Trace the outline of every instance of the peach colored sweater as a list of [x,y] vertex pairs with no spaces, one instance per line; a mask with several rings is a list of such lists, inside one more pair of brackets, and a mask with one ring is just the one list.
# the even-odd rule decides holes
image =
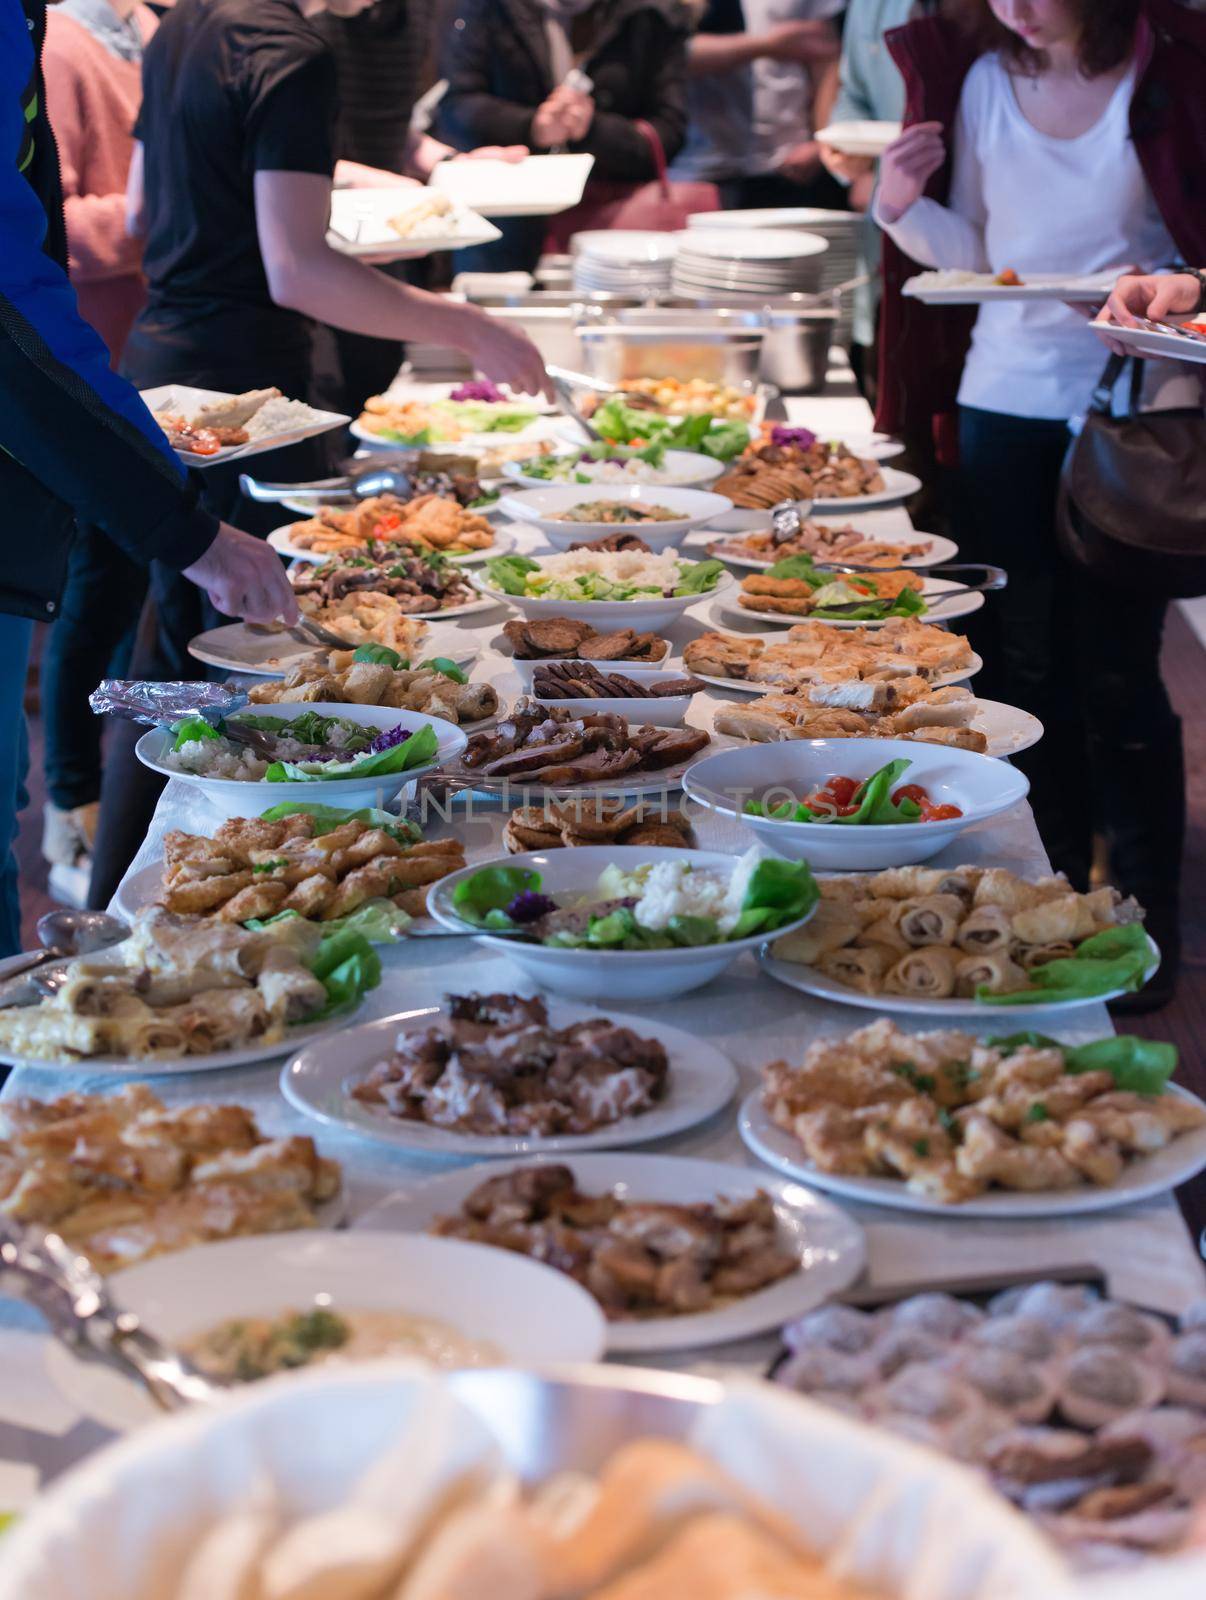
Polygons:
[[[82,315],[105,338],[115,365],[146,295],[140,268],[141,243],[125,232],[125,189],[141,92],[141,65],[118,57],[71,17],[48,10],[44,62],[47,109],[59,149],[69,250],[69,269]],[[146,42],[157,24],[154,14],[141,4],[134,12]]]

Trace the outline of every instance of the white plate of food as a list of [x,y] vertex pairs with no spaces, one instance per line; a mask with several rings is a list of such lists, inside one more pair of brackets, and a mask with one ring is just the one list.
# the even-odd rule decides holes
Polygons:
[[1122,269],[1088,275],[1027,273],[1024,278],[1009,268],[997,274],[947,269],[922,273],[906,281],[902,290],[905,296],[933,306],[960,306],[1012,302],[1041,301],[1072,302],[1091,305],[1105,302],[1114,286]]
[[[355,1227],[476,1239],[487,1246],[491,1229],[501,1232],[500,1221],[473,1221],[461,1208],[487,1182],[501,1206],[508,1198],[540,1193],[534,1220],[563,1214],[574,1193],[613,1202],[618,1226],[611,1238],[621,1237],[628,1206],[666,1207],[663,1238],[637,1248],[652,1262],[682,1261],[684,1270],[700,1260],[706,1284],[700,1310],[677,1310],[669,1289],[626,1293],[617,1286],[605,1332],[608,1350],[628,1354],[700,1347],[769,1332],[847,1288],[860,1274],[866,1258],[862,1229],[840,1209],[805,1188],[744,1167],[668,1155],[602,1154],[572,1157],[563,1164],[544,1158],[515,1165],[494,1163],[463,1168],[402,1188],[372,1208]],[[732,1224],[727,1227],[714,1209],[720,1201],[746,1202],[749,1232],[741,1243],[749,1259],[749,1289],[715,1288],[715,1271],[741,1271]],[[580,1233],[590,1261],[608,1242],[608,1219],[600,1217]],[[704,1220],[695,1228],[684,1208],[708,1207]],[[523,1235],[522,1219],[512,1233]],[[522,1239],[507,1246],[523,1249]]]
[[[817,906],[817,888],[804,862],[784,860],[756,847],[744,854],[650,846],[608,844],[545,851],[526,851],[475,863],[438,880],[428,891],[427,907],[434,920],[451,931],[470,933],[485,952],[511,961],[527,980],[548,992],[587,1002],[603,994],[619,1002],[654,1004],[711,984],[747,951],[756,951],[772,926],[785,933],[805,925]],[[615,906],[619,898],[632,906],[623,944],[565,947],[553,941],[595,925],[594,909],[608,922],[627,914]],[[739,938],[740,918],[752,904],[750,918],[761,924]],[[694,924],[690,942],[670,937],[686,920]],[[758,868],[775,875],[771,886],[758,895]],[[513,925],[505,908],[519,901],[527,908]],[[650,929],[663,931],[666,947],[652,945]],[[482,920],[490,911],[495,927]]]
[[[958,545],[946,537],[918,532],[906,537],[890,538],[868,533],[863,536],[865,545],[884,548],[876,551],[875,561],[886,568],[890,566],[923,569],[954,560],[958,554]],[[768,570],[786,555],[797,553],[795,548],[776,554],[769,547],[770,529],[768,516],[762,526],[743,535],[718,536],[710,531],[694,535],[688,542],[692,547],[703,542],[707,553],[724,561],[729,567],[760,571]],[[830,551],[818,549],[814,559],[818,565],[867,564],[867,552],[842,551],[839,546]],[[914,546],[925,546],[921,553],[913,553]],[[906,552],[900,555],[891,554],[894,549]]]
[[[1013,1018],[1050,1013],[1064,1013],[1106,1002],[1128,992],[1118,988],[1094,995],[1061,1000],[1037,997],[1034,1004],[996,1005],[971,998],[912,996],[882,992],[864,993],[811,966],[799,962],[784,960],[772,954],[772,944],[768,943],[759,954],[759,964],[769,976],[791,988],[818,999],[896,1015],[922,1017],[937,1021],[948,1018],[977,1018],[983,1023],[999,1023],[1001,1030],[1007,1030]],[[1148,982],[1158,969],[1160,960],[1158,947],[1151,941],[1153,955],[1144,980]]]
[[[770,1119],[759,1088],[745,1097],[739,1110],[738,1129],[748,1149],[773,1169],[801,1183],[854,1202],[949,1218],[994,1218],[1004,1220],[1059,1217],[1112,1209],[1163,1195],[1194,1178],[1206,1165],[1206,1125],[1176,1136],[1164,1148],[1129,1162],[1115,1181],[1104,1188],[1086,1184],[1073,1188],[1030,1191],[995,1189],[956,1203],[947,1203],[911,1189],[902,1178],[846,1175],[824,1171],[809,1160],[799,1140]],[[1168,1092],[1206,1115],[1206,1104],[1175,1084]]]
[[355,257],[370,257],[378,261],[415,257],[491,242],[501,237],[499,229],[466,206],[435,189],[407,186],[382,188],[350,188],[333,190],[326,241],[341,253]]
[[[249,676],[280,677],[298,660],[328,653],[322,645],[299,641],[283,629],[271,630],[237,622],[225,624],[196,635],[189,643],[189,654],[202,663]],[[481,648],[467,635],[452,627],[430,627],[422,616],[406,619],[413,624],[407,631],[407,637],[397,642],[406,647],[398,652],[405,657],[444,657],[463,667],[476,660]]]
[[[921,595],[927,608],[916,619],[928,623],[945,623],[974,613],[985,605],[984,592],[965,592],[965,585],[954,580],[927,576],[922,581]],[[809,619],[839,629],[881,628],[887,619],[854,619],[837,616],[832,617],[804,612],[797,614],[761,610],[740,605],[732,590],[709,607],[711,615],[718,613],[726,625],[730,625],[734,617],[747,618],[756,623],[777,623],[784,628]],[[946,591],[961,591],[945,597]],[[874,575],[859,574],[864,579]],[[834,574],[835,581],[843,575]]]
[[[705,619],[713,630],[689,642],[684,648],[684,668],[705,683],[733,693],[761,695],[780,689],[813,681],[812,672],[818,661],[812,648],[801,648],[797,666],[790,638],[780,630],[759,631],[729,619],[708,615]],[[827,647],[820,664],[848,666],[852,678],[862,675],[861,655],[852,661],[848,650],[854,641],[847,630],[826,629],[822,638]],[[927,675],[926,680],[933,689],[963,684],[983,668],[983,659],[968,649],[965,660],[956,661],[946,670]],[[756,679],[747,676],[769,650],[776,652],[776,660],[782,659],[782,675]],[[929,638],[958,647],[962,637],[934,627]],[[732,657],[733,675],[708,671],[709,666],[729,666]],[[883,667],[893,666],[892,652],[884,650]],[[869,634],[864,637],[873,642],[887,635]]]
[[[914,475],[888,465],[878,468],[884,487],[873,492],[842,497],[820,494],[811,500],[810,514],[832,516],[892,507],[918,493],[923,487],[921,480]],[[770,505],[742,506],[736,495],[729,495],[734,501],[734,509],[715,519],[711,526],[722,532],[746,532],[766,526]],[[727,475],[716,481],[722,486],[717,492],[729,494]]]
[[641,451],[628,446],[605,446],[616,453],[595,461],[581,448],[545,457],[542,471],[538,476],[524,471],[530,462],[518,461],[503,464],[502,475],[521,489],[538,490],[561,485],[595,485],[608,488],[635,484],[658,487],[706,488],[725,471],[724,463],[703,453],[670,449],[653,451],[659,458],[656,464],[644,459]]
[[1144,318],[1140,327],[1127,327],[1114,323],[1090,322],[1089,327],[1102,338],[1112,340],[1122,345],[1133,355],[1199,364],[1206,363],[1206,317],[1200,317],[1195,321],[1182,324],[1156,323]]
[[140,391],[142,399],[164,429],[182,461],[189,467],[198,469],[227,463],[287,446],[350,423],[348,415],[317,409],[302,401],[289,399],[272,387],[236,394],[173,383]]
[[[339,554],[322,554],[291,542],[296,523],[291,523],[269,533],[267,540],[270,546],[287,559],[317,565],[342,559]],[[513,533],[504,528],[497,528],[490,545],[480,549],[472,549],[455,555],[437,552],[460,567],[478,564],[492,557],[508,553],[514,549],[516,541]],[[393,556],[402,561],[409,552],[407,546],[382,540],[374,542],[373,549],[380,560],[387,561]]]
[[[157,1258],[114,1274],[107,1283],[115,1304],[194,1362],[206,1377],[234,1386],[301,1367],[379,1359],[411,1359],[436,1368],[531,1367],[597,1361],[603,1353],[607,1329],[592,1296],[566,1276],[523,1256],[451,1239],[369,1229],[365,1223],[355,1233],[324,1231],[232,1239]],[[62,1343],[51,1341],[45,1361],[49,1378],[84,1415],[120,1431],[151,1421],[162,1414],[141,1385],[102,1365],[77,1359]]]
[[814,136],[818,143],[826,144],[849,156],[877,159],[901,135],[902,125],[899,121],[856,119],[833,123],[818,131]]
[[[300,1052],[282,1070],[281,1091],[291,1105],[316,1121],[416,1155],[475,1157],[581,1152],[655,1141],[702,1123],[726,1107],[737,1086],[737,1074],[728,1059],[710,1043],[661,1022],[572,1002],[513,996],[446,997],[443,1006],[417,1009],[344,1031],[320,1048]],[[591,1041],[572,1045],[601,1068],[592,1077],[580,1069],[567,1083],[532,1082],[532,1048],[543,1034],[593,1024],[599,1029]],[[469,1071],[460,1050],[445,1042],[450,1030],[462,1027],[463,1019],[450,1017],[452,1003],[468,1013],[473,1037],[488,1040],[489,1072],[467,1100],[465,1088],[443,1083],[451,1054],[455,1078],[469,1082]],[[408,1097],[413,1116],[393,1115],[380,1097],[384,1094],[403,1104],[398,1073],[409,1075],[416,1051],[436,1048],[443,1061],[439,1078],[428,1076],[422,1102]],[[503,1065],[528,1073],[523,1106],[508,1106]],[[454,1123],[473,1119],[493,1131],[473,1133],[462,1126],[439,1126],[419,1118],[425,1105]],[[529,1130],[535,1117],[557,1130],[576,1120],[586,1132],[504,1131],[520,1121]],[[607,1055],[607,1032],[619,1029],[616,1048],[628,1053],[622,1058]],[[507,1061],[508,1035],[515,1035],[512,1060]],[[489,1022],[476,1021],[489,1006]]]
[[681,542],[686,533],[724,514],[732,505],[725,497],[704,490],[636,485],[622,486],[564,485],[504,496],[499,505],[505,515],[538,528],[554,548],[564,550],[575,544],[621,533],[633,533],[657,553]]
[[[488,562],[484,570],[470,574],[470,582],[491,600],[512,606],[528,619],[560,618],[587,623],[602,632],[631,628],[640,632],[663,632],[701,601],[733,589],[735,581],[720,562],[691,562],[669,550],[651,554],[636,552],[565,551],[538,558],[516,556],[497,558],[507,566],[497,569]],[[534,593],[533,580],[540,586]]]
[[[309,802],[352,808],[367,806],[382,808],[402,794],[410,794],[417,780],[455,760],[465,748],[468,736],[458,727],[442,718],[393,708],[341,703],[291,702],[276,705],[245,707],[226,718],[227,727],[248,727],[253,742],[231,740],[226,733],[187,730],[183,735],[163,726],[147,730],[137,741],[136,754],[144,766],[194,787],[217,812],[227,818],[257,816],[277,802]],[[372,757],[389,757],[392,749],[404,749],[407,755],[373,762]],[[300,720],[302,731],[293,736],[288,729]],[[321,775],[337,766],[345,769],[334,776]]]
[[[902,739],[799,739],[721,752],[696,762],[685,776],[684,788],[689,800],[748,830],[761,847],[826,871],[872,871],[926,861],[954,842],[966,828],[1005,812],[1024,799],[1030,789],[1026,776],[1010,764],[970,751]],[[880,805],[886,820],[848,825],[832,820],[774,816],[776,808],[797,808],[799,802],[822,791],[838,775],[860,785],[848,799],[836,796],[839,805],[858,804],[861,789],[876,782],[885,786]],[[889,798],[904,786],[924,792],[911,798],[956,814],[933,820],[913,805],[910,819]]]
[[[995,758],[1009,758],[1033,746],[1044,736],[1043,724],[1029,712],[998,702],[969,696],[955,703],[930,697],[913,701],[903,712],[880,715],[872,711],[839,714],[840,724],[829,721],[827,709],[809,700],[806,686],[799,697],[784,698],[771,689],[768,696],[743,706],[725,702],[710,706],[711,726],[718,733],[763,744],[796,739],[889,739],[907,736],[910,743],[952,746]],[[957,734],[963,730],[983,737],[983,748],[975,738],[958,743]],[[897,725],[896,715],[906,718],[906,726]],[[725,680],[712,680],[724,686]]]

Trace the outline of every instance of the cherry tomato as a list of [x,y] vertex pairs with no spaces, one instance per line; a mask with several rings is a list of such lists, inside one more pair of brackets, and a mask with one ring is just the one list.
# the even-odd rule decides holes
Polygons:
[[826,787],[838,805],[849,805],[860,786],[858,781],[846,776],[835,776],[828,780]]
[[858,811],[859,807],[853,804],[838,804],[836,813],[840,816],[849,816],[854,814]]
[[920,820],[926,822],[949,820],[963,816],[962,809],[952,804],[924,804],[922,808]]
[[825,788],[814,792],[806,796],[803,803],[810,809],[816,811],[829,810],[836,807],[837,801],[834,795]]
[[914,784],[900,786],[892,795],[893,804],[899,805],[905,799],[911,800],[924,807],[930,803],[927,791],[922,786]]

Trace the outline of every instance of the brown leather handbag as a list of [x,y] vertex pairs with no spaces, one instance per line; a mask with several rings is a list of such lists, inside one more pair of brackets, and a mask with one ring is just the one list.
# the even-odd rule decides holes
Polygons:
[[[1141,412],[1144,361],[1114,354],[1107,364],[1080,432],[1071,443],[1063,466],[1057,517],[1058,535],[1064,554],[1102,583],[1154,598],[1188,598],[1206,593],[1206,415],[1200,408]],[[1125,415],[1112,415],[1114,388],[1129,363],[1130,381]]]

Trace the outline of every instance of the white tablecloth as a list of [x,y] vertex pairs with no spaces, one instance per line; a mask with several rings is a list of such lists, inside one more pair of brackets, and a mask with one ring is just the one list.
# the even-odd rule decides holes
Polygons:
[[[952,1214],[933,1219],[877,1207],[851,1206],[867,1231],[867,1285],[887,1291],[923,1280],[1093,1265],[1105,1273],[1114,1294],[1143,1305],[1175,1312],[1206,1292],[1206,1276],[1172,1199],[1053,1221],[985,1221]],[[742,1095],[757,1083],[760,1067],[779,1056],[796,1057],[811,1037],[848,1031],[871,1019],[871,1014],[808,998],[762,975],[747,955],[719,981],[698,992],[656,1007],[624,1006],[695,1033],[726,1052],[740,1072]],[[0,1300],[0,1507],[26,1497],[34,1484],[30,1460],[49,1472],[96,1441],[96,1429],[62,1401],[40,1369],[46,1341],[29,1309]],[[154,1087],[167,1101],[234,1100],[253,1108],[266,1131],[314,1133],[325,1153],[343,1161],[351,1222],[388,1192],[446,1168],[442,1160],[406,1156],[363,1139],[318,1128],[286,1105],[277,1090],[281,1062],[263,1066],[178,1075],[156,1079]],[[518,974],[505,958],[483,959],[469,942],[449,941],[396,946],[383,951],[384,977],[357,1022],[435,1003],[446,993],[514,988]],[[1034,876],[1048,866],[1028,805],[972,829],[935,863],[984,862]],[[160,857],[162,834],[170,827],[210,833],[218,820],[189,787],[173,779],[163,794],[149,835],[127,878]],[[732,1106],[708,1124],[652,1148],[755,1167],[739,1139]],[[861,398],[836,396],[789,402],[791,418],[829,436],[868,432],[871,417]],[[472,676],[492,681],[507,698],[518,689],[513,668],[494,645],[506,615],[502,608],[484,618],[469,618],[458,627],[484,646]],[[113,1088],[119,1080],[82,1071],[65,1074],[23,1070],[14,1073],[4,1094],[48,1095]],[[671,1367],[726,1364],[762,1371],[776,1348],[774,1338],[662,1358]],[[458,825],[471,859],[498,853],[503,814],[487,805]],[[1039,1014],[1032,1026],[1067,1037],[1095,1037],[1112,1028],[1104,1005],[1076,1011],[1074,1029],[1062,1018]],[[738,826],[705,815],[696,822],[701,846],[743,850],[749,839]],[[860,524],[907,532],[907,513],[899,509],[859,518]],[[720,694],[699,697],[691,719],[705,725]],[[676,648],[700,630],[698,617],[673,631]],[[1000,1017],[992,1017],[979,1031],[1000,1031]]]

